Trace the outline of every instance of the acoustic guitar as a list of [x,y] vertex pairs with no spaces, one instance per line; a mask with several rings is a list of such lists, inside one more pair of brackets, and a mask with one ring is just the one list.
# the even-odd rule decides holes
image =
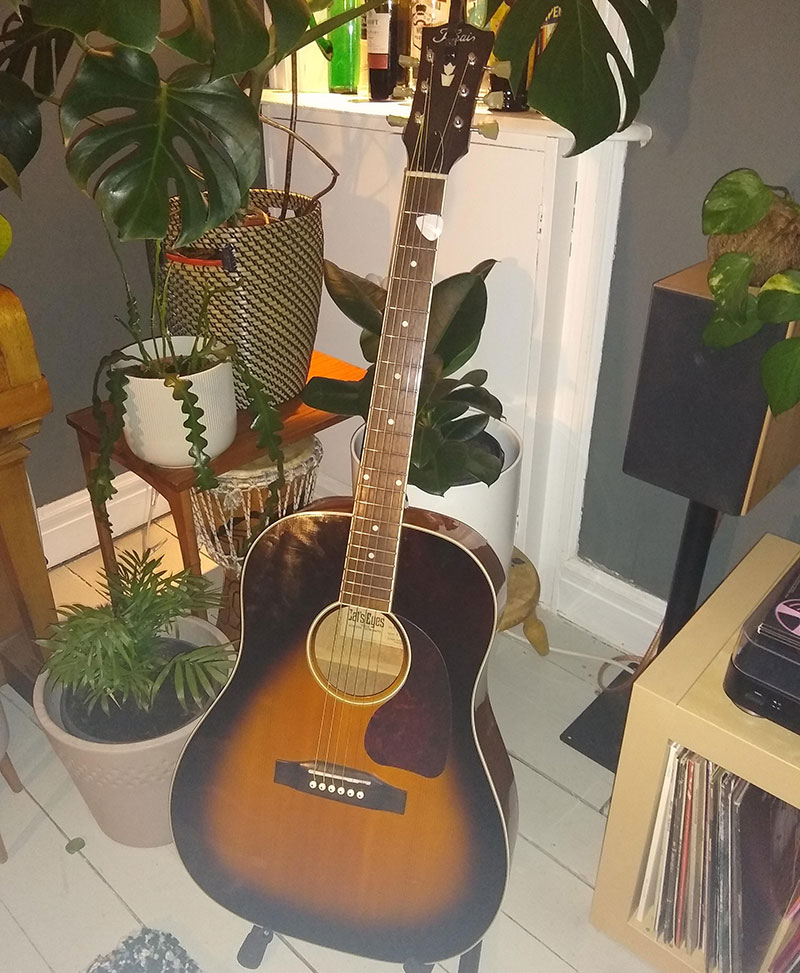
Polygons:
[[516,817],[516,795],[510,763],[488,701],[485,666],[494,630],[502,568],[485,541],[468,528],[435,514],[403,507],[447,172],[467,150],[475,97],[494,36],[461,21],[425,29],[416,92],[404,137],[408,153],[382,335],[358,482],[349,506],[331,500],[278,521],[261,534],[247,555],[242,578],[242,647],[232,678],[193,734],[179,762],[172,789],[172,824],[178,852],[195,882],[222,906],[260,927],[347,952],[398,963],[428,963],[466,952],[480,941],[499,909],[507,881]]

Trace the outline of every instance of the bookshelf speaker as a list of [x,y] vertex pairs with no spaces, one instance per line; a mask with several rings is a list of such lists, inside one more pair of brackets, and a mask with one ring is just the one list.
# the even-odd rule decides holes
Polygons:
[[700,263],[654,283],[650,309],[623,466],[625,473],[727,514],[742,515],[752,508],[800,462],[800,405],[775,419],[769,410],[757,367],[762,354],[773,344],[790,334],[795,326],[766,326],[756,337],[726,350],[705,347],[701,336],[714,308],[706,282],[708,263]]

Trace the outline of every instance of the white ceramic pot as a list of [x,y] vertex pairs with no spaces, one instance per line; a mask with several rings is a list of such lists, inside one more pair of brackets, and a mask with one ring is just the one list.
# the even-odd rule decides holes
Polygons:
[[[183,747],[199,721],[195,720],[164,736],[136,743],[101,743],[80,739],[65,731],[60,716],[61,687],[46,685],[47,672],[42,672],[34,685],[33,704],[35,715],[56,753],[64,764],[95,819],[105,834],[122,844],[139,847],[154,847],[172,842],[169,808],[171,780]],[[190,616],[176,622],[177,636],[195,645],[225,644],[229,641],[221,631],[206,621]]]
[[[505,455],[504,466],[499,478],[490,487],[482,482],[452,487],[442,496],[427,493],[413,486],[408,487],[407,493],[409,505],[445,514],[470,526],[485,538],[497,555],[508,576],[511,565],[519,497],[522,447],[521,438],[506,421],[490,419],[486,431],[498,441]],[[356,481],[365,427],[361,426],[351,438],[351,469],[354,483]]]
[[[193,463],[186,437],[185,418],[179,402],[173,398],[171,389],[159,379],[128,376],[125,420],[124,435],[130,449],[138,457],[152,464],[169,468],[191,467]],[[203,413],[202,422],[206,429],[207,454],[212,460],[230,446],[236,436],[236,405],[231,362],[223,362],[190,377],[193,392],[198,396],[198,405]],[[194,341],[191,336],[174,336],[172,340],[177,354],[189,354]],[[157,355],[155,340],[144,341],[147,351]],[[126,354],[139,357],[137,345],[123,349]]]

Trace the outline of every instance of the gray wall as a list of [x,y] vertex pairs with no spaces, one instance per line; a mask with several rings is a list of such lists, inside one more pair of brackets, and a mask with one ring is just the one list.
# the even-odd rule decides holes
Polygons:
[[[666,596],[687,502],[658,488],[636,481],[620,472],[653,281],[705,258],[705,241],[700,228],[701,201],[715,179],[728,170],[744,166],[756,168],[768,182],[800,190],[800,67],[798,60],[798,10],[796,0],[756,4],[749,0],[679,0],[679,12],[669,34],[659,75],[645,96],[639,118],[653,128],[653,139],[645,149],[632,147],[628,156],[604,350],[596,406],[579,549],[581,556],[658,595]],[[800,472],[796,471],[746,518],[725,518],[714,541],[706,577],[706,590],[717,584],[744,553],[767,530],[800,541]]]

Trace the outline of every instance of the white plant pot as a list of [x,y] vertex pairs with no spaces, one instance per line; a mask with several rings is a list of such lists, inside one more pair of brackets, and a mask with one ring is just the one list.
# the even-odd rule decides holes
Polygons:
[[[33,696],[33,708],[38,721],[102,831],[112,839],[129,846],[150,847],[165,845],[172,841],[169,808],[170,791],[173,774],[184,745],[198,723],[199,718],[168,734],[149,740],[131,743],[101,743],[80,739],[65,731],[60,714],[61,686],[47,686],[46,670],[36,680]],[[177,637],[195,645],[226,644],[230,642],[221,631],[207,621],[191,616],[177,620]]]
[[[470,526],[485,538],[497,555],[508,577],[511,565],[519,497],[522,447],[521,438],[507,422],[490,418],[486,431],[498,441],[505,455],[504,466],[499,478],[490,487],[482,482],[452,487],[442,496],[432,495],[413,486],[408,486],[407,495],[410,505],[444,514]],[[351,470],[354,484],[357,478],[365,426],[357,429],[351,440]]]
[[[159,379],[128,376],[126,410],[124,420],[124,435],[130,449],[138,457],[152,464],[169,468],[191,467],[193,463],[186,437],[185,418],[179,402],[173,398],[171,389]],[[212,460],[230,446],[236,436],[236,405],[231,362],[223,362],[190,377],[193,392],[198,396],[198,405],[203,413],[202,422],[206,429],[207,454]],[[173,336],[172,341],[177,354],[189,354],[194,341],[192,336]],[[155,341],[150,339],[144,343],[149,353],[158,354]],[[138,357],[138,346],[132,345],[122,350],[127,354]]]

